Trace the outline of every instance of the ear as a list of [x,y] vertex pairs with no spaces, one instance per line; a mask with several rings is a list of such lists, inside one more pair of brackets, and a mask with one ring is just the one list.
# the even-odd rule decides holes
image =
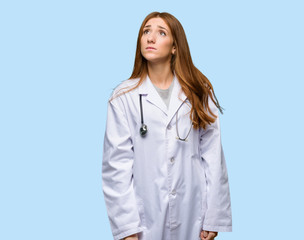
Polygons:
[[173,45],[172,51],[172,55],[174,55],[176,51],[176,47],[174,46]]

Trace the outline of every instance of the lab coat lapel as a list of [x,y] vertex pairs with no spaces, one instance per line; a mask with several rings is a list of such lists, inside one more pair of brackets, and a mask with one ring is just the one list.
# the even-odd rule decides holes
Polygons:
[[139,87],[139,94],[142,94],[147,95],[146,100],[153,104],[157,107],[164,112],[165,115],[168,115],[168,111],[167,107],[164,102],[159,95],[157,91],[151,81],[148,75],[147,75],[146,79],[143,82]]
[[174,84],[173,88],[169,105],[169,109],[167,122],[166,125],[168,125],[178,110],[186,99],[187,98],[183,91],[182,92],[181,86],[175,74],[174,76]]

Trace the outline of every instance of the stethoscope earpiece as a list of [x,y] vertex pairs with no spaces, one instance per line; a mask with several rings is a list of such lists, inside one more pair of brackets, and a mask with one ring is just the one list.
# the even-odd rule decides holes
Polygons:
[[148,130],[147,129],[147,125],[143,124],[142,125],[140,129],[140,135],[143,137],[146,135]]

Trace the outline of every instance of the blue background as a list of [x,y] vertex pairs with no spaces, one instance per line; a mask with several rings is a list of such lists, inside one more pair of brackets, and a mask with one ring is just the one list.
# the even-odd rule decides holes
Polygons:
[[103,137],[105,125],[107,100],[113,88],[131,75],[138,31],[143,18],[152,11],[166,11],[177,17],[185,29],[194,63],[212,82],[221,105],[226,109],[221,118],[223,144],[229,173],[233,218],[233,233],[220,233],[218,239],[298,239],[303,229],[303,146],[303,103],[304,57],[303,16],[303,1],[261,1],[169,1],[57,1],[11,1],[0,2],[0,108],[1,112],[0,137],[0,239],[62,240],[70,239],[111,240],[112,236],[101,188],[101,170]]

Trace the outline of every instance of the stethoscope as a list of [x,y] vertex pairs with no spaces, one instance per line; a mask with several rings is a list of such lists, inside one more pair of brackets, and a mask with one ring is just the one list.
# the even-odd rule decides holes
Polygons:
[[[141,136],[144,137],[147,135],[148,130],[147,126],[144,122],[143,113],[142,98],[142,94],[139,94],[140,105],[141,119],[141,124],[140,131],[139,131]],[[191,131],[193,124],[191,124],[191,126],[185,138],[181,138],[179,135],[178,126],[178,114],[179,108],[176,114],[176,131],[177,135],[176,139],[180,140],[181,141],[187,141],[187,139]],[[186,100],[183,102],[184,103]]]
[[140,135],[143,137],[145,137],[147,133],[148,129],[147,130],[147,126],[148,125],[144,124],[143,114],[142,99],[142,94],[139,94],[140,100],[140,106],[141,116],[141,120]]

